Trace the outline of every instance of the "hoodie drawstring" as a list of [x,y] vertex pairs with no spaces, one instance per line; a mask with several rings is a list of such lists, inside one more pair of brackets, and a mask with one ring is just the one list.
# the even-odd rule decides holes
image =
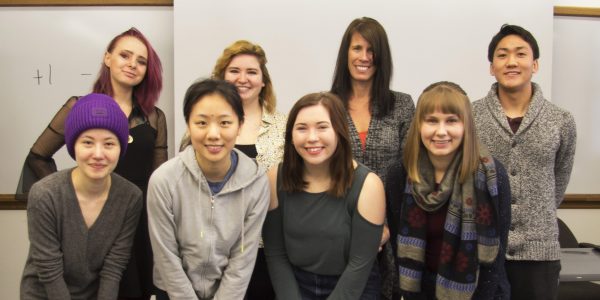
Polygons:
[[241,210],[242,214],[242,219],[241,246],[241,250],[242,254],[244,252],[245,234],[245,207],[246,209],[245,200],[245,190],[246,189],[242,188],[241,199],[242,197],[242,207],[243,209]]

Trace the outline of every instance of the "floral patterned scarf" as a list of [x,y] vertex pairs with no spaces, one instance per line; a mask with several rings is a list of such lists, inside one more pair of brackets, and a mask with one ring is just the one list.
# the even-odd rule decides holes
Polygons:
[[492,264],[498,255],[499,241],[497,226],[497,218],[498,188],[494,161],[486,149],[482,149],[480,155],[480,163],[477,171],[462,184],[458,181],[462,152],[457,152],[438,188],[435,188],[434,169],[427,155],[423,155],[419,161],[419,171],[422,179],[422,183],[414,184],[408,178],[405,191],[405,197],[401,207],[401,216],[397,240],[398,246],[397,255],[399,263],[400,287],[404,292],[421,293],[421,279],[425,266],[426,230],[426,212],[436,211],[449,202],[442,240],[442,246],[436,281],[436,298],[441,299],[470,299],[476,290],[480,264]]

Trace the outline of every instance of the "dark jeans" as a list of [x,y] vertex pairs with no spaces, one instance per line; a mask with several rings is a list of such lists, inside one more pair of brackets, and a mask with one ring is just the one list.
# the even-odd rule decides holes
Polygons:
[[168,296],[167,292],[164,291],[157,288],[155,298],[157,300],[170,300],[169,296]]
[[269,275],[265,256],[263,248],[259,248],[255,265],[244,300],[274,300],[275,296],[271,281]]
[[[325,300],[331,293],[334,289],[340,277],[339,275],[321,275],[305,271],[298,268],[294,268],[294,272],[300,291],[303,300]],[[377,263],[375,262],[372,269],[360,299],[363,300],[379,300],[381,293],[381,280]]]
[[505,267],[511,287],[511,300],[518,300],[524,299],[529,300],[534,300],[538,299],[549,300],[557,298],[559,279],[559,275],[561,268],[560,261],[522,261],[506,260]]

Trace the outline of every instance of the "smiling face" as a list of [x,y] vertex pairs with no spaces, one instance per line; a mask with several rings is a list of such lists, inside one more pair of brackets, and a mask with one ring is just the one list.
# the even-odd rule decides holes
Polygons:
[[374,56],[371,44],[358,32],[353,32],[348,52],[348,68],[353,81],[371,82],[376,71],[376,67],[374,64]]
[[82,175],[89,180],[105,180],[115,168],[118,162],[120,154],[120,145],[117,136],[111,131],[104,129],[90,129],[81,133],[75,142],[74,147],[75,159],[77,164],[77,168]]
[[490,74],[495,76],[500,88],[504,89],[511,92],[517,92],[531,87],[531,82],[532,76],[538,71],[538,60],[534,58],[533,51],[530,45],[520,37],[516,35],[508,35],[499,42],[493,54],[493,59],[490,68]]
[[191,142],[195,151],[197,160],[200,167],[203,171],[217,169],[224,172],[228,171],[230,164],[230,154],[235,145],[235,142],[240,130],[241,125],[238,117],[229,103],[220,94],[213,93],[204,96],[193,106],[189,117],[188,128],[190,134]]
[[265,85],[263,81],[263,75],[260,66],[260,64],[256,56],[248,54],[241,54],[235,56],[231,61],[225,70],[224,76],[224,80],[234,84],[236,87],[240,96],[244,102],[258,101],[261,90]]
[[433,113],[426,114],[420,126],[420,131],[421,141],[427,150],[429,156],[432,161],[434,160],[450,162],[453,158],[456,152],[461,146],[465,129],[463,121],[455,114],[448,114],[436,109]]
[[329,164],[330,159],[335,152],[337,147],[338,140],[332,124],[328,110],[322,104],[310,106],[304,108],[299,111],[293,126],[292,137],[293,144],[296,151],[304,161],[305,165],[310,165],[317,166],[325,164]]
[[132,88],[137,85],[143,80],[147,70],[147,62],[148,54],[146,46],[141,41],[134,37],[126,36],[119,39],[112,51],[105,53],[104,62],[110,71],[111,82],[113,86],[120,86]]

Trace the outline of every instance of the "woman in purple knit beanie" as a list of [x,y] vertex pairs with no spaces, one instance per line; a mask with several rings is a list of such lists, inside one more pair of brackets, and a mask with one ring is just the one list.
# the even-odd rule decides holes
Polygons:
[[117,299],[120,279],[128,263],[136,228],[142,208],[142,192],[138,187],[113,172],[119,160],[126,153],[129,130],[127,117],[112,98],[103,94],[90,94],[79,99],[70,112],[65,122],[65,141],[69,154],[76,160],[76,166],[47,176],[33,185],[29,194],[27,211],[30,248],[21,283],[21,299]]
[[[109,95],[127,117],[128,125],[130,129],[127,143],[122,143],[121,148],[127,146],[128,150],[119,160],[114,171],[140,188],[145,195],[149,178],[153,171],[168,159],[166,116],[162,110],[155,106],[162,90],[162,67],[160,59],[150,42],[138,29],[132,27],[114,37],[109,43],[104,53],[97,79],[93,85],[92,92]],[[63,145],[67,144],[64,125],[66,117],[79,98],[74,96],[67,100],[32,146],[25,162],[23,174],[31,174],[22,178],[17,194],[25,194],[33,182],[57,171],[53,156]],[[148,235],[147,216],[143,208],[135,237],[130,262],[123,276],[119,289],[119,300],[149,300],[156,289],[152,283],[152,271],[153,267],[152,252]]]

